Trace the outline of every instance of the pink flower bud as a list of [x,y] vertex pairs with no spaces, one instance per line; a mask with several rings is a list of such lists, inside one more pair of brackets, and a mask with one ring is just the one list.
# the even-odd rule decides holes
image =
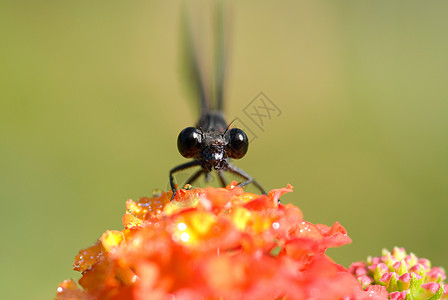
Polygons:
[[399,279],[397,283],[399,290],[401,290],[401,291],[409,289],[411,280],[411,276],[410,273],[405,273],[399,277]]
[[430,271],[426,273],[427,277],[431,280],[437,281],[439,278],[440,277],[442,281],[446,279],[446,275],[444,270],[441,268],[437,267],[433,267]]
[[448,299],[448,287],[445,283],[443,287],[444,291],[442,295],[441,299]]
[[397,260],[403,260],[406,256],[406,252],[404,248],[402,247],[394,247],[394,248],[391,254]]
[[422,264],[417,264],[412,267],[411,267],[409,271],[413,273],[417,274],[421,276],[425,274],[425,269]]
[[439,283],[429,282],[430,283],[425,283],[421,285],[421,289],[422,288],[431,292],[434,294],[440,289],[440,285]]
[[407,269],[406,262],[403,260],[394,263],[393,268],[395,271],[399,276],[403,275],[403,274],[408,272],[408,267]]
[[358,280],[361,284],[363,289],[365,289],[370,286],[370,284],[374,283],[373,282],[373,279],[365,275],[361,276],[360,276],[357,278]]
[[393,283],[391,282],[396,282],[398,276],[397,275],[395,272],[388,272],[383,275],[379,281],[379,282],[384,284],[389,291],[389,286]]
[[410,253],[410,255],[407,255],[405,258],[405,260],[409,267],[411,267],[418,263],[418,258],[414,255],[416,254]]
[[365,262],[358,262],[351,264],[351,266],[349,268],[349,272],[354,275],[358,277],[358,276],[367,275],[368,271],[367,266]]
[[380,282],[383,275],[389,272],[389,269],[387,265],[383,263],[379,263],[374,271],[374,279],[376,283]]
[[405,291],[401,291],[403,292],[393,292],[389,294],[389,299],[392,300],[405,300],[406,298],[406,296],[407,292]]
[[400,281],[405,282],[410,282],[411,278],[411,275],[408,273],[404,273],[406,274],[401,275],[399,278]]
[[419,259],[418,263],[422,265],[423,265],[423,267],[427,270],[429,270],[431,268],[431,264],[429,260],[425,258],[420,258],[422,259]]
[[369,263],[371,265],[376,265],[380,263],[381,263],[381,257],[370,257],[371,259]]

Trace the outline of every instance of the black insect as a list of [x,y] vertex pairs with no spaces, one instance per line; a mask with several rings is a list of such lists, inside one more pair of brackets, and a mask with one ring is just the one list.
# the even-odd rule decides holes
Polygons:
[[193,159],[193,161],[180,165],[170,170],[169,176],[171,188],[173,192],[172,200],[176,193],[176,189],[173,175],[177,172],[194,167],[201,167],[185,183],[192,184],[202,175],[209,181],[211,170],[215,170],[222,186],[226,186],[226,182],[222,172],[229,172],[239,176],[244,180],[237,186],[245,186],[252,182],[262,193],[266,194],[265,190],[248,174],[230,163],[229,159],[240,159],[246,154],[249,144],[248,137],[242,129],[232,128],[224,119],[223,110],[224,99],[223,94],[226,70],[226,51],[225,30],[222,9],[216,9],[214,34],[215,46],[214,86],[210,86],[205,83],[201,64],[191,30],[190,23],[184,13],[184,44],[187,64],[186,68],[188,77],[200,103],[200,118],[195,127],[187,127],[180,132],[177,142],[178,150],[182,156]]

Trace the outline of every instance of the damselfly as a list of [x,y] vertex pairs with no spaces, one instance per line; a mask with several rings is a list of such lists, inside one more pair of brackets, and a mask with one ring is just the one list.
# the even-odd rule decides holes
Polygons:
[[217,9],[215,19],[214,42],[215,50],[214,80],[214,85],[207,85],[213,80],[205,80],[203,72],[203,63],[200,59],[191,26],[186,14],[184,14],[184,44],[186,57],[188,76],[200,102],[200,117],[195,127],[187,127],[180,132],[177,142],[178,150],[182,156],[193,159],[193,161],[182,164],[170,170],[169,175],[170,185],[173,193],[172,200],[176,193],[176,188],[173,175],[180,171],[195,167],[200,168],[191,175],[185,184],[192,184],[202,175],[209,181],[211,170],[216,170],[221,186],[227,185],[223,172],[230,172],[240,177],[244,180],[237,185],[243,187],[252,182],[263,194],[267,194],[260,184],[252,177],[242,170],[230,163],[230,159],[240,159],[247,153],[249,142],[246,133],[241,129],[233,128],[225,121],[223,113],[224,103],[223,95],[226,71],[226,37],[222,9]]

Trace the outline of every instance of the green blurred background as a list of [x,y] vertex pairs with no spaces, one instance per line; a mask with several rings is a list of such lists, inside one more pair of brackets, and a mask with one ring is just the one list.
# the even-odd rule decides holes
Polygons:
[[[430,258],[434,265],[448,266],[447,250],[448,174],[448,30],[448,1],[329,1],[233,1],[233,32],[227,96],[229,102],[227,114],[229,120],[242,115],[243,108],[262,90],[282,111],[282,115],[266,123],[244,159],[235,164],[254,175],[267,189],[283,187],[289,182],[295,186],[294,193],[284,196],[283,202],[297,204],[310,222],[330,224],[338,220],[345,226],[353,240],[353,244],[329,251],[336,261],[346,266],[369,255],[378,255],[383,247],[403,246],[418,255]],[[1,243],[2,271],[0,276],[2,299],[52,299],[59,282],[67,278],[78,278],[79,274],[71,270],[74,257],[79,249],[89,246],[107,229],[120,229],[126,199],[149,195],[154,188],[167,188],[169,168],[186,161],[177,153],[176,138],[181,129],[194,123],[197,114],[189,108],[185,86],[179,74],[179,37],[181,1],[2,1],[0,5],[0,151]]]

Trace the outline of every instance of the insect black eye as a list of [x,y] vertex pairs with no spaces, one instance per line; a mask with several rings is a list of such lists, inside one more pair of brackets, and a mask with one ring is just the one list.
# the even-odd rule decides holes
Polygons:
[[196,128],[192,127],[187,127],[181,131],[178,137],[177,143],[178,149],[181,155],[187,158],[193,157],[199,152],[201,148],[202,136],[201,132]]
[[226,132],[226,135],[228,143],[228,147],[227,152],[228,152],[228,156],[235,159],[239,159],[243,157],[246,153],[248,149],[248,143],[249,145],[248,139],[244,131],[240,129],[236,128],[232,128]]

